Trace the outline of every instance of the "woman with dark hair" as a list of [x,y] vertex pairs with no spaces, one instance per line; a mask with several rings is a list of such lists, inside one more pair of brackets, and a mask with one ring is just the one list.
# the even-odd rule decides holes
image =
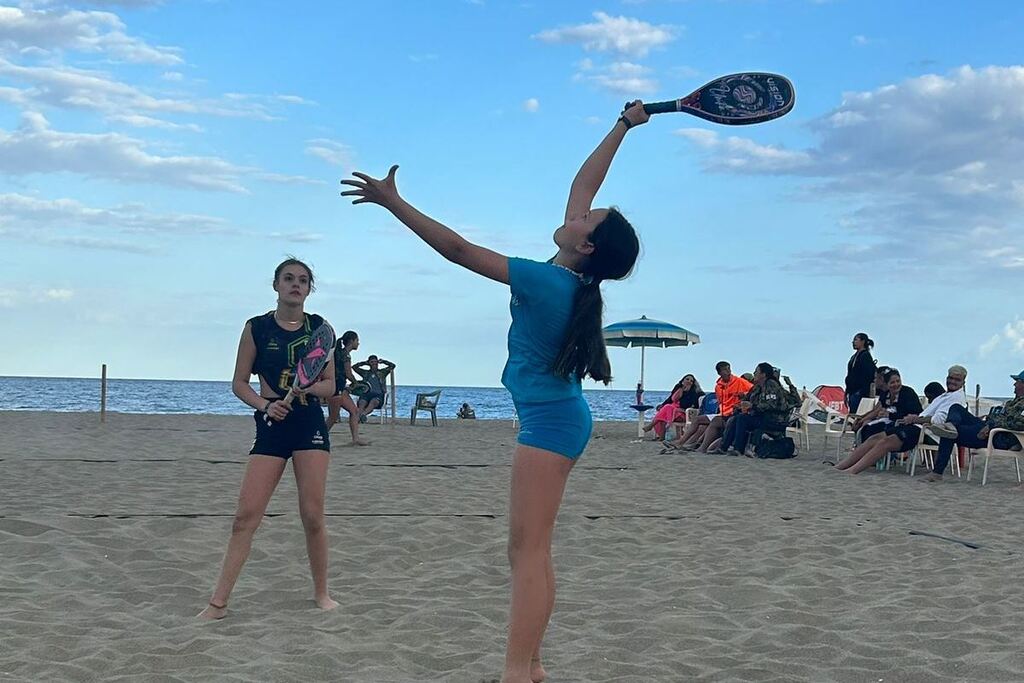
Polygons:
[[749,437],[755,430],[764,433],[784,433],[791,409],[787,392],[776,378],[776,369],[770,363],[762,362],[757,365],[753,377],[753,387],[748,394],[746,399],[740,402],[739,409],[729,421],[721,442],[717,449],[709,452],[716,454],[737,455],[745,451]]
[[874,343],[865,332],[859,332],[854,337],[852,341],[854,352],[849,361],[845,384],[846,402],[850,413],[856,413],[862,398],[870,396],[871,387],[874,380],[876,365],[871,353]]
[[375,203],[385,208],[445,258],[483,276],[510,286],[512,323],[508,335],[509,356],[501,380],[512,396],[521,423],[511,473],[508,547],[512,592],[503,683],[527,683],[545,680],[539,649],[554,605],[555,586],[551,555],[553,528],[569,473],[589,440],[593,421],[580,382],[587,376],[607,384],[611,378],[611,369],[602,335],[602,281],[623,279],[630,274],[639,253],[639,240],[631,225],[616,208],[592,208],[593,200],[628,129],[649,120],[639,100],[630,104],[610,131],[582,165],[572,183],[563,223],[553,234],[558,253],[546,263],[508,257],[475,244],[413,207],[400,196],[395,184],[396,165],[380,180],[361,173],[341,182],[354,188],[341,194],[356,197],[353,203]]
[[687,374],[675,385],[669,397],[659,405],[656,414],[651,423],[644,427],[645,432],[654,431],[658,441],[664,440],[667,428],[681,416],[685,417],[687,408],[697,408],[704,393],[695,377],[691,374]]
[[[247,320],[240,339],[232,383],[233,393],[243,402],[253,408],[256,434],[242,482],[231,532],[220,575],[208,605],[198,616],[207,619],[220,619],[226,617],[228,599],[251,549],[252,538],[262,519],[270,498],[291,458],[298,491],[300,517],[305,531],[307,551],[313,580],[315,602],[321,609],[330,610],[338,605],[330,597],[327,585],[328,541],[324,518],[325,486],[329,460],[330,442],[320,402],[333,395],[335,386],[333,360],[328,362],[319,381],[305,390],[291,389],[296,398],[291,404],[282,400],[292,386],[295,362],[311,333],[324,322],[321,316],[304,312],[304,302],[313,289],[314,279],[311,269],[301,261],[291,258],[277,266],[272,286],[279,296],[275,310]],[[259,377],[259,393],[253,390],[249,382],[253,373]]]
[[371,443],[359,437],[359,418],[361,413],[351,396],[350,387],[359,381],[353,373],[351,359],[351,352],[357,350],[360,342],[358,334],[352,330],[348,330],[336,341],[334,356],[336,392],[328,401],[328,416],[326,424],[329,431],[340,421],[340,412],[343,407],[348,414],[349,427],[351,438],[351,445],[358,446],[365,446]]
[[893,368],[886,375],[888,391],[884,398],[880,396],[880,404],[884,402],[884,409],[889,416],[884,431],[875,434],[861,443],[848,457],[836,465],[836,469],[847,471],[851,474],[856,474],[872,466],[879,460],[891,452],[906,452],[916,447],[919,440],[921,428],[917,425],[899,424],[900,420],[909,415],[919,415],[922,410],[920,400],[915,390],[908,386],[903,385],[899,371]]

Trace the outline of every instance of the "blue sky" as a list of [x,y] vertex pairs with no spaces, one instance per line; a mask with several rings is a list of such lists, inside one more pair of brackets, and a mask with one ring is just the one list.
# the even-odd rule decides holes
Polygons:
[[[1024,331],[1019,294],[1024,265],[1024,67],[1019,66],[1020,3],[907,2],[756,0],[517,2],[449,0],[355,3],[177,0],[104,0],[90,3],[0,2],[0,374],[92,376],[105,361],[114,377],[227,379],[243,322],[273,307],[272,270],[287,253],[312,262],[319,285],[307,308],[361,334],[363,349],[397,361],[401,384],[498,385],[508,321],[506,290],[442,261],[378,207],[351,206],[337,196],[337,180],[355,168],[379,175],[399,162],[399,188],[411,202],[470,237],[503,253],[548,258],[572,176],[628,99],[674,99],[722,73],[769,69],[789,76],[799,92],[795,112],[769,124],[732,130],[680,115],[663,115],[628,136],[597,202],[618,205],[641,232],[645,252],[632,280],[606,284],[607,322],[649,315],[698,331],[701,346],[648,352],[648,388],[667,388],[685,371],[710,384],[715,361],[725,358],[743,370],[764,359],[781,366],[798,384],[841,383],[852,334],[864,329],[877,341],[876,356],[919,389],[959,361],[989,396],[1009,394],[1008,373],[1024,368]],[[631,387],[639,372],[639,351],[612,349],[617,388]]]

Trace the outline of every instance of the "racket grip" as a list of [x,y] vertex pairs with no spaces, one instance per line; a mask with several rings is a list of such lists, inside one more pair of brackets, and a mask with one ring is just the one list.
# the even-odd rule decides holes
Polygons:
[[670,100],[661,102],[647,103],[643,105],[644,111],[649,115],[675,112],[679,111],[678,100]]
[[[285,397],[281,400],[285,402],[289,406],[294,398],[293,389],[289,389]],[[274,421],[267,413],[264,413],[264,418],[268,425],[271,426],[273,425]]]

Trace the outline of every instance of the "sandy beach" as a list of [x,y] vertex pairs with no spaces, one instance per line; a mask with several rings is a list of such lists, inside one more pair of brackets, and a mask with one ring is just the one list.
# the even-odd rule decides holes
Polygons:
[[[501,672],[507,599],[505,512],[514,430],[508,421],[366,425],[370,448],[334,448],[328,490],[332,590],[341,607],[327,614],[314,608],[292,473],[283,478],[231,601],[231,616],[216,624],[197,621],[218,571],[252,434],[250,417],[111,415],[102,426],[96,414],[0,412],[0,681],[311,681],[407,682],[492,680]],[[635,423],[597,423],[594,439],[571,477],[554,544],[560,594],[544,650],[550,681],[1024,681],[1024,589],[1021,584],[1024,495],[1012,490],[1013,463],[996,460],[987,487],[948,476],[946,482],[926,487],[898,471],[849,477],[820,464],[820,436],[809,453],[790,461],[660,454],[655,443],[634,443]],[[909,532],[918,531],[969,541],[979,548]]]

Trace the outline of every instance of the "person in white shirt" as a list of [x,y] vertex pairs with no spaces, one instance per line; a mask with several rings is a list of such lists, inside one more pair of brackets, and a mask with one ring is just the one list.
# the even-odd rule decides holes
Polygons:
[[930,425],[932,431],[941,437],[948,435],[951,430],[946,424],[950,408],[955,405],[967,408],[967,399],[964,388],[968,371],[963,366],[954,365],[948,369],[946,381],[946,392],[931,401],[919,415],[908,415],[897,422],[899,425]]

